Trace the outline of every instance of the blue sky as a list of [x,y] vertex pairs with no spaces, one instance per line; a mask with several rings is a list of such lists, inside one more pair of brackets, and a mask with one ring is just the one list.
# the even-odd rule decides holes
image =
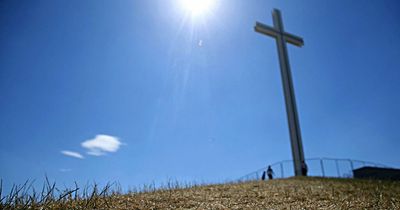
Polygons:
[[286,31],[304,37],[304,48],[288,47],[294,81],[306,158],[317,157],[349,158],[373,161],[400,168],[399,148],[400,100],[400,71],[400,4],[396,1],[328,1],[312,0],[302,1],[262,0],[246,1],[218,0],[214,8],[204,16],[190,17],[177,0],[116,1],[10,1],[0,2],[0,176],[6,185],[21,183],[27,179],[43,179],[45,174],[59,183],[118,181],[125,187],[174,179],[181,181],[216,182],[234,179],[270,163],[291,158],[290,145],[275,40],[254,32],[253,28],[256,21],[272,25],[271,10],[278,7],[282,12]]

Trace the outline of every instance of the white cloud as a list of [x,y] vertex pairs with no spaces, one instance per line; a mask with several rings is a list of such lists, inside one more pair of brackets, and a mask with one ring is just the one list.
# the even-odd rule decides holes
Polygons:
[[90,139],[85,141],[81,143],[81,146],[87,149],[87,154],[97,156],[101,156],[106,154],[107,153],[115,152],[120,148],[121,144],[121,143],[117,137],[106,135],[96,135],[95,139]]
[[76,158],[80,159],[84,159],[84,158],[80,153],[71,151],[64,150],[60,152],[62,153],[62,154],[67,156]]

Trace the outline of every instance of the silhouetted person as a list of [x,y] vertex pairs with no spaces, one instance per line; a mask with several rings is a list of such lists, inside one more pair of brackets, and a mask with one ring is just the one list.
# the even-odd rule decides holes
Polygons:
[[273,175],[274,173],[271,167],[272,166],[268,166],[267,173],[269,179],[272,180],[273,179]]
[[261,178],[263,180],[265,180],[266,172],[264,170]]
[[307,176],[308,170],[307,164],[303,161],[301,166],[302,172],[302,176]]

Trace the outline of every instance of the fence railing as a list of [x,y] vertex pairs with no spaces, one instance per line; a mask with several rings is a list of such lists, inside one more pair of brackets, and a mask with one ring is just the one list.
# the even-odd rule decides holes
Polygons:
[[[353,170],[359,168],[366,166],[372,166],[376,167],[389,168],[389,167],[385,165],[367,161],[355,160],[349,159],[327,158],[311,158],[305,160],[308,167],[308,176],[328,177],[349,178],[353,178]],[[278,162],[269,165],[273,170],[275,178],[285,178],[289,177],[294,176],[293,161],[291,160],[286,160]],[[255,171],[245,175],[239,178],[239,181],[243,181],[256,180],[261,179],[261,176],[268,166],[268,165]]]

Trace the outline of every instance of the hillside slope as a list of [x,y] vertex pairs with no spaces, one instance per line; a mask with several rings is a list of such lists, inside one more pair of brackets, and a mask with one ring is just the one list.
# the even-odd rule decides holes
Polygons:
[[15,196],[10,205],[0,205],[0,209],[12,209],[16,208],[27,209],[400,209],[400,182],[376,181],[345,179],[301,178],[286,179],[267,181],[261,181],[203,186],[199,186],[182,189],[167,189],[150,192],[134,193],[123,195],[106,188],[102,191],[95,188],[86,199],[72,196],[72,191],[61,199],[47,197],[39,202],[29,201],[29,196],[26,201]]
[[392,182],[340,179],[302,178],[292,178],[279,180],[252,182],[224,185],[215,185],[168,191],[159,191],[152,193],[145,193],[132,196],[124,196],[118,199],[121,203],[125,203],[124,207],[129,208],[133,207],[142,209],[163,208],[198,209],[400,209],[400,182]]

